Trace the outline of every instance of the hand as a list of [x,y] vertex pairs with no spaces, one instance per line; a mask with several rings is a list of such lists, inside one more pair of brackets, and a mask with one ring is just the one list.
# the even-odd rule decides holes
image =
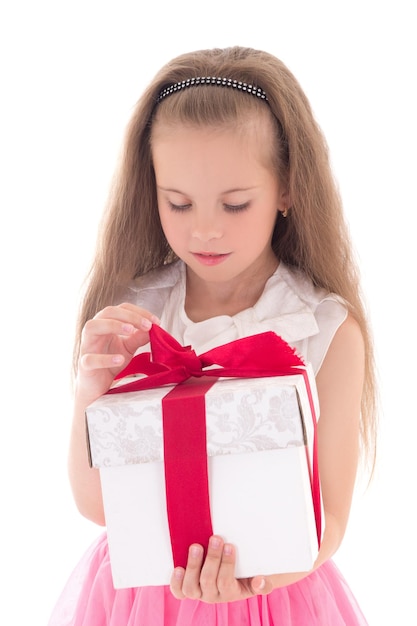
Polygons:
[[180,567],[176,568],[171,579],[171,591],[177,599],[198,599],[204,602],[211,603],[230,602],[247,598],[257,595],[270,593],[273,589],[272,584],[267,577],[260,576],[244,579],[236,579],[234,574],[235,568],[236,554],[234,546],[223,541],[220,537],[216,535],[210,538],[207,554],[205,560],[203,547],[194,543],[190,548],[186,569]]
[[79,364],[76,382],[76,392],[78,399],[82,398],[87,404],[91,402],[108,391],[116,375],[125,367],[139,347],[149,342],[149,331],[153,323],[159,323],[158,318],[147,311],[129,303],[106,307],[85,324],[81,338]]

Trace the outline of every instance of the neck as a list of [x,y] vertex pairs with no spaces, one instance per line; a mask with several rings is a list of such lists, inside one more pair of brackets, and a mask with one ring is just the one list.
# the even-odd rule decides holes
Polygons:
[[204,281],[187,267],[185,309],[187,315],[192,321],[197,322],[221,315],[233,316],[242,311],[255,305],[263,293],[266,282],[275,271],[278,265],[278,260],[274,257],[260,268],[252,268],[229,282],[214,282]]

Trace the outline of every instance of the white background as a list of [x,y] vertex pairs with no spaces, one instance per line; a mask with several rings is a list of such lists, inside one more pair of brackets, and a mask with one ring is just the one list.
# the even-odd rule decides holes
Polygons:
[[0,623],[9,625],[44,625],[70,571],[99,529],[79,516],[73,503],[66,476],[66,459],[71,409],[70,363],[75,319],[82,281],[92,257],[96,231],[125,127],[138,96],[160,66],[177,54],[197,48],[242,44],[266,49],[282,59],[301,81],[330,145],[332,158],[360,261],[376,342],[382,402],[379,464],[373,484],[368,490],[358,487],[348,532],[336,559],[373,626],[417,623],[414,564],[416,560],[415,467],[416,407],[414,402],[416,345],[414,303],[415,270],[416,68],[415,24],[411,1],[355,0],[344,2],[317,0],[258,1],[160,2],[27,1],[4,4],[0,16],[1,73],[0,118],[1,197],[0,228],[2,358],[1,443]]

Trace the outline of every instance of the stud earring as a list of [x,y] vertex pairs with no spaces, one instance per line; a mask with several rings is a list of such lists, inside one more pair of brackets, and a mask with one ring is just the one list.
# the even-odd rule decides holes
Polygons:
[[284,217],[285,219],[288,215],[288,208],[285,208],[285,209],[281,211],[283,219]]

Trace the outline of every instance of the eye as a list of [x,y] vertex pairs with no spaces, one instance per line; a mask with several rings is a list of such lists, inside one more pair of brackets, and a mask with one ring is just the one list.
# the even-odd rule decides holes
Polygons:
[[250,203],[246,201],[246,203],[235,205],[228,204],[224,204],[224,209],[228,212],[234,213],[235,212],[240,212],[245,210],[249,208]]
[[169,201],[168,202],[169,207],[172,211],[179,212],[183,212],[191,208],[192,205],[190,204],[175,204]]

